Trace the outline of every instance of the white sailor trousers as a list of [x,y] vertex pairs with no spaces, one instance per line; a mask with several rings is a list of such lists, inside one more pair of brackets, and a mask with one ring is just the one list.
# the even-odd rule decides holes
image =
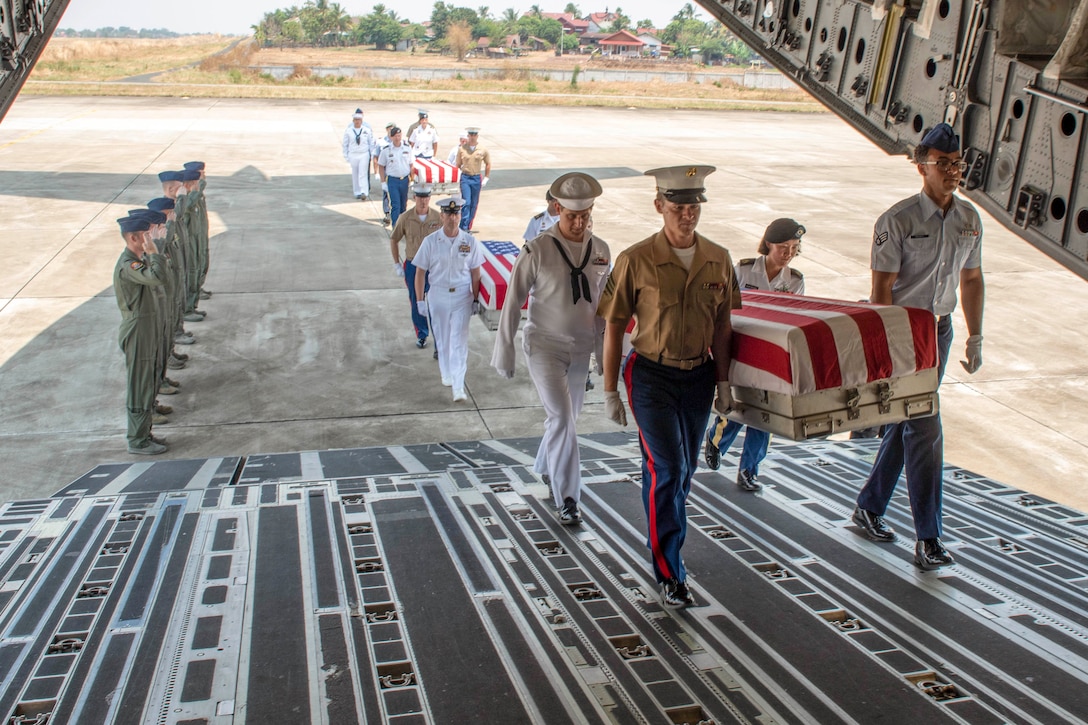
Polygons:
[[349,162],[351,167],[353,188],[353,192],[355,196],[364,195],[370,196],[370,178],[371,158],[369,153],[349,154]]
[[464,389],[467,367],[469,324],[472,314],[472,294],[470,285],[455,287],[452,292],[447,288],[438,288],[432,284],[426,298],[428,305],[430,327],[432,336],[437,347],[440,372],[442,378],[451,380],[454,392]]
[[579,502],[581,492],[580,457],[577,439],[576,422],[584,404],[586,379],[589,368],[591,352],[572,351],[569,346],[561,348],[526,344],[528,370],[536,387],[546,414],[544,434],[539,447],[534,467],[538,474],[549,476],[556,506],[560,507],[567,496]]

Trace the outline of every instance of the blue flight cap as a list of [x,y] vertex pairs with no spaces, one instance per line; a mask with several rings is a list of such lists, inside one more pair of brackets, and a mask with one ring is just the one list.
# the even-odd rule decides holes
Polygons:
[[960,138],[955,133],[950,125],[946,123],[940,123],[927,133],[922,139],[921,144],[945,153],[953,153],[960,150]]
[[158,174],[159,181],[163,183],[171,181],[182,181],[181,172],[175,171],[163,171]]
[[116,219],[119,225],[122,233],[140,232],[150,230],[151,223],[148,219],[140,217],[130,217]]
[[148,202],[147,207],[150,209],[161,212],[174,209],[176,206],[175,200],[167,197],[159,197]]
[[183,166],[184,169],[189,170],[194,170],[201,171],[205,169],[205,163],[201,161],[193,161],[189,162],[186,162]]
[[129,210],[129,215],[132,217],[136,217],[148,219],[153,224],[166,224],[167,218],[164,213],[147,208],[142,208],[138,209]]
[[185,182],[192,181],[196,181],[200,179],[200,172],[196,170],[184,170],[186,171],[179,172],[180,178],[179,180]]

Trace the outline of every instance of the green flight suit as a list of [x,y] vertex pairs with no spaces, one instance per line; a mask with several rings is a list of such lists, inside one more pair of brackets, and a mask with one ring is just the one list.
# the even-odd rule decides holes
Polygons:
[[119,344],[125,355],[127,372],[126,398],[128,446],[143,447],[150,440],[152,415],[158,384],[156,377],[156,364],[161,347],[159,338],[161,334],[155,301],[155,290],[162,288],[167,272],[165,258],[160,254],[147,255],[142,259],[126,248],[118,259],[113,276],[114,291],[122,318],[119,333]]

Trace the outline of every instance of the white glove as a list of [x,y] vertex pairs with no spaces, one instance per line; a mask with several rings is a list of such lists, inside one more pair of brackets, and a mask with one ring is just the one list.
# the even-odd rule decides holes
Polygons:
[[485,176],[482,181],[481,183],[481,187],[485,187],[489,181],[489,176]]
[[729,381],[717,381],[716,386],[717,392],[713,407],[716,412],[723,417],[727,415],[730,411],[738,408],[731,395],[731,387]]
[[381,189],[382,187],[383,192],[388,193],[388,183],[387,181],[383,181],[382,183],[381,181]]
[[514,376],[514,370],[500,369],[496,368],[499,375],[506,379],[512,379]]
[[393,267],[395,275],[402,278],[406,275],[402,264],[398,262],[394,262]]
[[982,365],[982,351],[983,335],[972,335],[967,338],[965,352],[966,360],[960,362],[967,373],[972,374],[976,372]]
[[427,307],[425,300],[418,300],[416,304],[418,313],[424,317],[428,316]]
[[479,300],[473,300],[472,305],[472,315],[479,315],[483,312],[483,307]]
[[627,420],[626,412],[618,391],[604,391],[606,412],[609,419],[622,426],[627,426]]

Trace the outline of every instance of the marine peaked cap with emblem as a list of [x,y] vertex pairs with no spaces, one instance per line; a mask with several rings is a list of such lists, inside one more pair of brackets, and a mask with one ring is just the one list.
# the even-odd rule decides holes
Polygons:
[[603,189],[597,180],[587,174],[580,172],[570,172],[559,177],[554,181],[549,190],[552,197],[564,208],[574,211],[582,211],[593,206],[595,199],[603,193]]
[[464,199],[458,196],[444,198],[438,202],[439,210],[446,213],[454,213],[460,211],[465,203]]
[[668,201],[678,204],[689,204],[706,202],[705,189],[705,177],[716,171],[716,167],[708,165],[690,165],[686,166],[663,167],[646,171],[644,175],[655,177],[657,189]]

